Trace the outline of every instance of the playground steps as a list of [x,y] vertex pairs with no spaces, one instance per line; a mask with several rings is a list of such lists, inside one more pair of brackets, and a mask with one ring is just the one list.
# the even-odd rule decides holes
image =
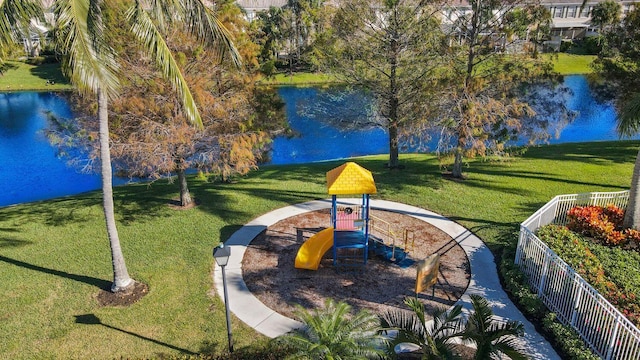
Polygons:
[[364,247],[359,249],[340,249],[337,251],[337,255],[334,261],[335,266],[341,270],[350,269],[361,268],[365,265],[364,260]]
[[338,267],[359,267],[365,265],[366,253],[368,250],[368,245],[365,239],[364,233],[357,231],[334,231],[334,265]]
[[415,243],[415,235],[413,231],[409,229],[404,229],[400,232],[395,229],[392,224],[378,217],[371,216],[371,234],[370,232],[371,247],[375,254],[386,260],[394,263],[404,268],[412,265],[415,261],[409,258],[408,254],[412,251]]
[[408,252],[402,248],[398,247],[393,248],[392,246],[387,245],[380,241],[374,238],[372,238],[371,244],[370,248],[372,249],[374,254],[382,258],[387,261],[394,263],[402,268],[406,268],[414,264],[416,262],[408,256]]

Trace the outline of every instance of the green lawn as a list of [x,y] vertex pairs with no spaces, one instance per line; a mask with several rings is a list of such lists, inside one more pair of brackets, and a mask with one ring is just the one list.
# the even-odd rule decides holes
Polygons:
[[[177,186],[163,183],[130,185],[115,188],[116,211],[123,250],[132,277],[150,285],[150,294],[129,308],[107,308],[98,306],[95,297],[100,288],[108,287],[112,276],[108,242],[101,210],[101,195],[97,192],[44,202],[0,208],[0,340],[0,358],[84,358],[107,359],[125,357],[144,358],[193,353],[221,354],[226,348],[224,306],[218,297],[211,295],[212,247],[226,239],[243,224],[269,211],[288,205],[326,197],[325,172],[343,162],[329,162],[307,165],[285,166],[266,166],[232,183],[211,183],[191,178],[191,190],[201,204],[197,208],[181,211],[171,209],[166,203],[177,196]],[[385,168],[386,156],[363,157],[355,160],[373,172],[379,192],[373,198],[393,200],[428,209],[450,217],[471,229],[495,251],[502,245],[514,246],[518,224],[556,194],[596,191],[619,191],[628,187],[639,142],[598,142],[530,148],[522,157],[500,162],[471,161],[466,169],[467,180],[460,182],[443,179],[437,159],[430,155],[402,155],[401,160],[406,169],[391,171]],[[235,347],[241,350],[263,338],[235,318],[233,323]],[[91,325],[75,322],[81,315],[95,315],[101,323]]]
[[[543,54],[542,56],[552,59],[555,71],[562,75],[583,74],[593,73],[593,70],[590,65],[596,57],[592,55],[577,55],[565,53],[559,53],[555,54]],[[277,74],[272,78],[260,80],[260,84],[277,86],[280,85],[312,85],[332,83],[337,82],[336,78],[330,75],[313,73],[305,73],[299,72],[291,75],[287,74]]]
[[294,85],[298,86],[324,84],[333,83],[338,82],[334,76],[318,73],[309,73],[300,72],[291,74],[282,73],[278,74],[271,78],[265,78],[260,81],[260,85],[271,85],[275,86],[282,85]]
[[51,90],[68,90],[73,88],[68,81],[63,75],[60,69],[60,64],[53,64],[31,65],[23,62],[9,61],[5,65],[5,70],[0,77],[0,91],[21,91],[32,90],[36,91]]
[[564,53],[558,53],[556,54],[544,54],[544,56],[551,57],[553,62],[555,71],[562,75],[583,74],[588,74],[594,72],[590,65],[595,59],[597,57],[593,55],[579,55]]
[[[0,77],[0,91],[49,90],[67,90],[73,88],[61,73],[59,64],[44,64],[36,66],[27,64],[23,62],[7,61],[6,71]],[[337,82],[336,78],[330,75],[314,73],[294,73],[293,75],[285,74],[278,74],[272,78],[260,80],[260,84],[272,86],[283,85],[309,85],[328,84]],[[557,58],[554,62],[555,70],[563,75],[576,74],[583,74],[592,72],[589,65],[596,56],[565,54],[567,53],[559,53]],[[53,80],[53,85],[47,82]],[[548,53],[543,56],[552,56]]]

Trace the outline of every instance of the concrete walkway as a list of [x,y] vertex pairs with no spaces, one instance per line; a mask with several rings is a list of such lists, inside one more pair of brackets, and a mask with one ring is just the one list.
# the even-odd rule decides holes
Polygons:
[[[524,345],[532,359],[560,359],[549,343],[537,333],[534,327],[522,314],[510,300],[500,284],[493,255],[481,240],[470,231],[453,221],[435,213],[419,208],[395,202],[380,200],[371,200],[372,209],[386,210],[405,214],[426,222],[445,232],[459,243],[469,258],[471,270],[470,284],[465,293],[458,302],[466,309],[471,309],[469,294],[478,294],[488,300],[497,318],[521,321],[525,328]],[[230,310],[241,320],[259,332],[270,337],[276,337],[302,325],[298,322],[283,316],[261,303],[248,289],[242,277],[241,263],[247,246],[252,240],[269,226],[289,217],[307,212],[331,207],[331,200],[317,200],[289,206],[272,211],[253,220],[234,233],[224,245],[231,247],[231,254],[226,270]],[[223,299],[222,274],[217,264],[214,271],[214,280],[217,292]],[[362,199],[340,199],[340,203],[358,205]]]

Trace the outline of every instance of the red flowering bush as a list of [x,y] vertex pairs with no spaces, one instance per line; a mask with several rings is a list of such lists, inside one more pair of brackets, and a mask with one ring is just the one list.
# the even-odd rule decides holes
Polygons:
[[567,214],[569,220],[567,227],[573,231],[589,236],[607,245],[613,246],[626,244],[630,240],[636,240],[640,238],[640,234],[635,230],[630,230],[622,231],[622,225],[624,217],[624,211],[613,204],[606,207],[596,206],[576,206],[569,210]]
[[624,210],[619,208],[613,204],[609,204],[603,209],[603,213],[616,227],[617,228],[621,228],[624,220],[624,214],[625,214]]
[[639,244],[640,246],[640,231],[639,231],[635,229],[625,229],[624,231],[628,240],[629,240],[630,248],[636,249],[637,251]]

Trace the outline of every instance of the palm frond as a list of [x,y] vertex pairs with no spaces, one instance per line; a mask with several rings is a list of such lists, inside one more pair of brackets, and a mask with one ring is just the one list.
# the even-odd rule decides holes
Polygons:
[[127,12],[127,18],[131,25],[131,29],[134,34],[142,44],[162,71],[165,78],[168,79],[175,88],[181,99],[185,114],[190,121],[201,129],[203,127],[202,120],[194,99],[185,79],[174,57],[160,32],[153,22],[149,15],[141,6],[140,2],[136,2]]
[[457,305],[448,311],[438,311],[434,312],[433,327],[432,332],[434,337],[439,337],[447,339],[459,336],[461,330],[463,325],[460,316],[462,312],[462,305]]
[[161,33],[165,33],[168,28],[177,21],[181,21],[181,16],[184,12],[183,6],[179,0],[150,0],[145,2],[142,8],[148,9],[149,16],[151,17]]
[[361,311],[350,317],[351,308],[348,304],[341,302],[337,304],[330,299],[325,302],[324,308],[310,311],[298,306],[295,315],[304,323],[304,327],[282,336],[278,340],[298,350],[296,354],[290,358],[337,359],[362,359],[378,357],[383,353],[379,350],[374,346],[381,343],[381,338],[378,334],[379,322],[376,316],[365,311]]
[[392,342],[394,346],[398,343],[405,342],[410,342],[416,344],[421,345],[426,337],[426,327],[422,325],[418,317],[414,313],[398,310],[385,313],[382,317],[382,327],[388,330],[398,330],[398,335]]
[[507,356],[513,360],[525,360],[529,358],[514,337],[507,337],[509,338],[502,339],[494,343],[493,347],[496,351],[501,353]]
[[0,0],[0,65],[3,61],[3,49],[6,49],[16,42],[20,40],[19,36],[29,36],[28,31],[28,25],[32,19],[39,19],[43,17],[42,4],[34,0]]
[[462,325],[460,320],[460,316],[462,307],[458,305],[454,307],[451,311],[441,310],[435,310],[431,315],[434,321],[427,321],[424,305],[417,298],[406,298],[405,303],[413,312],[399,311],[388,312],[382,316],[382,326],[392,330],[398,330],[397,336],[389,342],[389,352],[392,352],[393,347],[397,344],[407,342],[415,344],[421,347],[424,355],[428,358],[452,358],[454,346],[451,340],[459,335]]
[[524,335],[524,326],[518,321],[497,322],[495,318],[492,310],[487,300],[477,295],[471,295],[471,300],[473,311],[470,315],[464,330],[460,334],[464,343],[474,343],[476,347],[475,359],[480,359],[499,358],[501,354],[513,354],[516,359],[520,359],[523,354],[522,350],[517,346],[517,337]]
[[59,46],[67,55],[63,63],[63,70],[81,92],[97,94],[98,90],[102,89],[109,98],[116,95],[119,84],[117,75],[118,67],[113,49],[105,42],[104,27],[99,18],[100,14],[93,13],[100,8],[97,0],[57,0],[55,10],[59,27],[63,30]]
[[479,295],[474,294],[470,295],[472,306],[474,311],[470,316],[468,321],[470,325],[474,327],[479,331],[484,333],[490,325],[493,318],[493,312],[487,300]]
[[620,135],[624,137],[632,136],[640,132],[640,92],[637,92],[630,95],[630,97],[625,101],[620,108],[620,114],[617,126],[617,130]]
[[204,0],[182,0],[183,6],[185,12],[184,19],[190,32],[202,41],[215,50],[216,54],[222,59],[228,56],[235,65],[240,66],[241,62],[241,57],[233,42],[232,36],[222,23],[218,19],[212,10],[204,4]]

